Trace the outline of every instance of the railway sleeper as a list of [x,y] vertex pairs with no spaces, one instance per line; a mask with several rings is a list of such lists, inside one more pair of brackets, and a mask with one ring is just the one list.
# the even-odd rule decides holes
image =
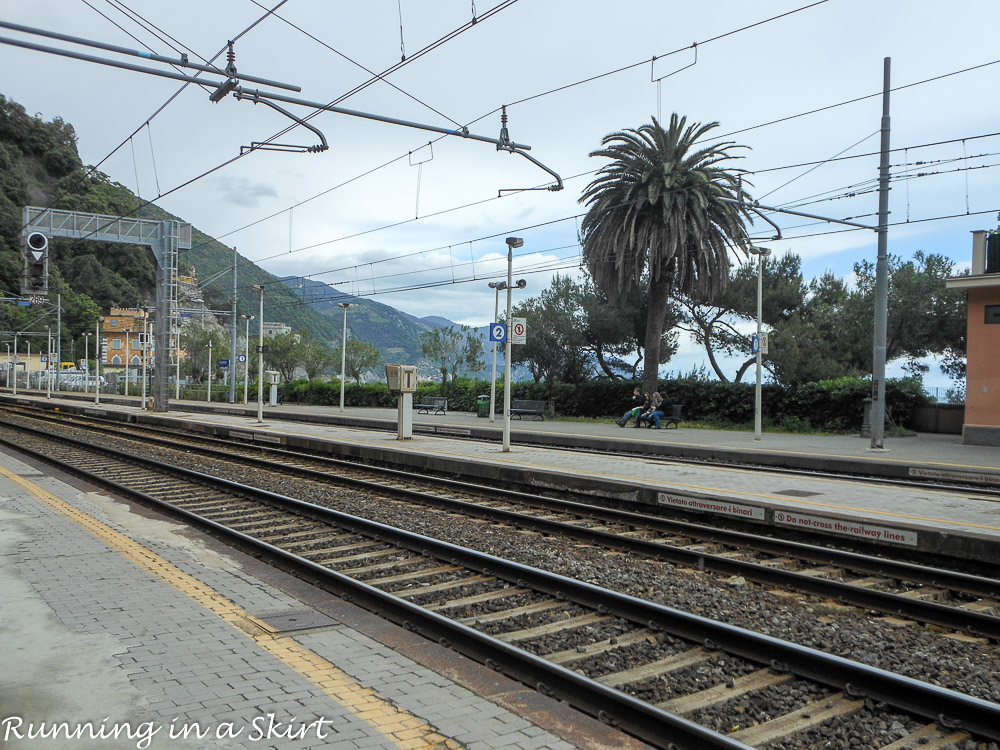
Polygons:
[[462,607],[470,605],[488,602],[519,595],[530,593],[529,589],[513,587],[514,588],[499,589],[459,598],[432,605],[425,605],[424,608],[433,611],[440,611]]
[[777,741],[819,725],[833,718],[845,717],[861,710],[865,705],[864,700],[851,700],[839,693],[811,703],[799,709],[764,723],[734,732],[729,737],[756,747],[764,747]]
[[618,688],[627,684],[664,676],[682,669],[709,661],[720,652],[708,651],[700,647],[695,647],[683,652],[676,654],[626,670],[598,677],[596,681],[609,687]]
[[937,725],[930,724],[884,747],[880,750],[943,750],[951,746],[960,747],[971,738],[970,734],[963,732],[950,733],[937,727]]
[[775,673],[767,669],[763,669],[698,692],[674,698],[656,704],[658,708],[683,716],[692,714],[697,711],[735,699],[749,692],[761,690],[773,686],[793,682],[796,678],[788,673]]

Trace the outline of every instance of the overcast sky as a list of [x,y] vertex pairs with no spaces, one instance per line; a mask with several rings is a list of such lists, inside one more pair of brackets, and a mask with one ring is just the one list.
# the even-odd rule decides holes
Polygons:
[[[605,134],[679,113],[696,122],[720,122],[715,134],[749,147],[738,165],[750,171],[751,193],[766,205],[801,204],[810,213],[875,223],[877,155],[811,167],[776,168],[879,150],[880,96],[773,124],[766,123],[881,92],[884,57],[892,57],[892,86],[899,87],[978,66],[983,67],[892,93],[892,139],[894,174],[941,173],[893,183],[891,222],[908,222],[890,229],[889,251],[908,259],[918,250],[941,253],[968,267],[972,230],[997,227],[1000,137],[977,137],[1000,131],[996,93],[1000,67],[994,36],[1000,16],[997,0],[828,0],[795,13],[810,2],[722,0],[709,4],[638,0],[626,4],[580,0],[370,0],[360,3],[289,0],[235,43],[239,72],[302,86],[293,97],[326,103],[342,97],[376,72],[417,56],[387,79],[345,99],[340,106],[447,128],[468,124],[471,134],[498,137],[501,105],[508,105],[510,137],[565,180],[565,189],[498,195],[498,190],[550,185],[551,176],[520,156],[497,152],[493,145],[328,112],[311,119],[331,146],[324,154],[257,151],[156,201],[276,275],[307,275],[420,316],[437,315],[479,326],[493,318],[493,295],[486,282],[505,275],[505,236],[523,236],[513,272],[528,279],[527,296],[547,287],[552,268],[574,273],[580,194],[602,161],[588,156]],[[179,90],[177,82],[0,44],[1,93],[47,120],[59,116],[75,126],[84,163],[99,164]],[[241,146],[266,140],[292,122],[276,111],[229,97],[213,105],[206,89],[191,84],[99,168],[146,199],[155,198],[240,154]],[[148,0],[0,0],[2,20],[172,56],[185,47],[191,59],[211,58],[266,11],[252,0],[152,2]],[[829,271],[847,277],[856,261],[876,258],[873,231],[826,234],[839,228],[779,215],[785,239],[767,244],[776,252],[799,253],[807,278]],[[1,29],[0,35],[156,67],[165,66]],[[317,144],[317,135],[298,126],[278,142],[301,145]],[[421,57],[419,51],[470,23],[474,8],[479,22]],[[698,354],[685,350],[670,368],[688,371]],[[174,39],[143,30],[140,17]],[[785,17],[732,33],[787,12]],[[312,110],[286,104],[301,116]]]

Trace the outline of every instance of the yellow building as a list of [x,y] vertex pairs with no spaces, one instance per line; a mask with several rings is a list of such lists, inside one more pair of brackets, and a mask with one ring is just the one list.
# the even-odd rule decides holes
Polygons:
[[[109,314],[104,317],[101,329],[101,360],[102,366],[112,367],[139,366],[143,363],[143,349],[146,333],[145,328],[148,317],[147,311],[141,309],[111,308]],[[152,337],[147,355],[151,361],[154,353]]]

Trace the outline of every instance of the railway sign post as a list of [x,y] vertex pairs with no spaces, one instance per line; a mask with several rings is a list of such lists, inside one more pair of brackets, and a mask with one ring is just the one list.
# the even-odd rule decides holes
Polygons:
[[526,344],[526,318],[512,318],[511,339],[511,344]]
[[490,329],[490,341],[501,343],[505,343],[507,336],[507,328],[505,323],[496,322],[491,324]]

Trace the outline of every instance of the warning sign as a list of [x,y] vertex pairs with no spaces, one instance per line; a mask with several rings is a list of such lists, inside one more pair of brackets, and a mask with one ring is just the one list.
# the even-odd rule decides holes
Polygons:
[[878,542],[916,546],[918,542],[917,533],[913,531],[878,526],[860,522],[808,515],[777,510],[774,513],[774,519],[777,524],[831,533]]
[[765,520],[764,508],[757,506],[749,506],[737,504],[726,500],[706,499],[671,495],[667,493],[658,493],[657,502],[661,505],[668,505],[682,509],[707,512],[758,520]]

